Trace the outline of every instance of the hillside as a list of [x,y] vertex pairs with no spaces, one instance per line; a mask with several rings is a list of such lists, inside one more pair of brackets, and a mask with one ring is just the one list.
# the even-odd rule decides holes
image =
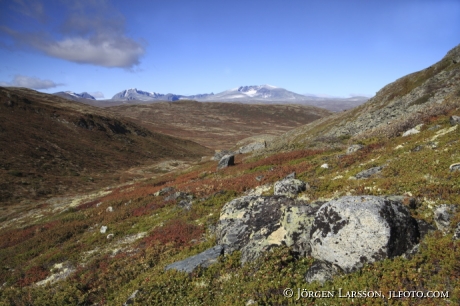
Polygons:
[[295,129],[281,136],[270,145],[272,152],[294,147],[301,147],[312,141],[319,145],[326,143],[334,143],[337,139],[352,138],[379,136],[395,136],[402,131],[416,126],[427,116],[443,113],[450,103],[455,102],[460,95],[460,45],[448,52],[442,60],[423,70],[407,75],[384,87],[366,103],[345,112],[337,113],[332,116]]
[[57,210],[54,199],[37,201],[35,210],[16,218],[0,218],[0,264],[3,270],[0,276],[0,304],[13,305],[460,305],[460,103],[457,56],[460,45],[432,68],[402,78],[384,87],[375,98],[355,110],[329,116],[283,134],[259,155],[239,154],[234,156],[236,165],[217,170],[217,162],[203,160],[186,169],[119,186],[101,189],[101,193],[92,197],[63,202]]
[[120,182],[137,176],[125,172],[133,167],[151,165],[165,159],[195,160],[214,152],[193,142],[152,132],[127,120],[106,111],[80,103],[22,88],[0,88],[0,202],[16,202],[26,199],[36,199],[71,192],[89,190]]
[[232,103],[181,101],[171,102],[161,102],[145,105],[125,105],[106,108],[116,113],[136,120],[158,132],[195,141],[200,144],[213,149],[227,149],[234,146],[237,142],[245,138],[261,134],[278,135],[299,126],[330,115],[330,111],[310,106],[292,105],[263,105]]

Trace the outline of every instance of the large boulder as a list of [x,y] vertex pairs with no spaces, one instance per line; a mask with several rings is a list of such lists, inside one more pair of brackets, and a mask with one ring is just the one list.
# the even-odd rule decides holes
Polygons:
[[310,254],[310,229],[313,223],[314,216],[320,205],[309,205],[302,201],[298,201],[282,196],[245,196],[233,200],[225,204],[221,212],[220,218],[216,230],[218,244],[226,244],[225,253],[232,253],[233,251],[240,250],[242,254],[241,259],[242,263],[256,259],[264,252],[275,246],[285,245],[302,254],[306,255]]
[[220,160],[218,164],[217,169],[220,169],[225,168],[229,166],[235,165],[234,162],[234,155],[228,154],[229,155],[224,155]]
[[181,261],[176,262],[169,265],[165,267],[165,270],[175,269],[176,270],[185,272],[190,273],[198,267],[207,267],[212,264],[216,262],[219,256],[223,254],[224,246],[220,245],[217,245],[198,254],[187,258]]
[[329,202],[323,205],[316,214],[311,231],[311,253],[314,258],[333,264],[346,272],[351,272],[360,268],[366,263],[370,263],[400,255],[411,249],[418,243],[419,237],[417,222],[410,216],[409,212],[401,203],[375,196],[347,196]]

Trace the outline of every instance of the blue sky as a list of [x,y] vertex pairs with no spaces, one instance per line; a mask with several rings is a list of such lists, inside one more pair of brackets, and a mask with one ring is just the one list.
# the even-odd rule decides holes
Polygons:
[[45,1],[0,0],[0,86],[23,86],[49,93],[68,90],[79,92],[86,91],[108,99],[121,90],[135,87],[142,90],[187,95],[222,91],[242,85],[257,85],[268,84],[288,89],[297,93],[347,97],[351,95],[373,95],[384,86],[402,76],[425,68],[438,61],[451,49],[460,43],[460,0],[414,1],[394,0],[282,1],[267,0],[261,1],[184,1],[180,0],[160,1],[49,0]]

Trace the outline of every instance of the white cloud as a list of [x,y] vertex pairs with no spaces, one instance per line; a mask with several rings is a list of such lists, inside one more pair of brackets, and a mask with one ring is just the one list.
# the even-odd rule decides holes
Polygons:
[[0,82],[0,86],[23,87],[34,89],[47,89],[52,88],[63,85],[63,84],[52,82],[54,81],[48,80],[44,80],[39,78],[20,75],[16,75],[11,82]]
[[[77,63],[108,67],[132,68],[140,63],[140,58],[145,54],[145,43],[137,41],[125,35],[125,18],[113,8],[109,6],[110,2],[84,1],[70,1],[63,12],[66,18],[59,28],[60,33],[50,33],[49,28],[44,27],[30,31],[20,31],[4,26],[0,26],[0,30],[13,38],[17,45],[27,46],[40,51],[49,56]],[[25,15],[30,16],[33,14],[25,10],[22,0],[16,0],[23,10]],[[34,10],[40,11],[41,6],[37,6]]]

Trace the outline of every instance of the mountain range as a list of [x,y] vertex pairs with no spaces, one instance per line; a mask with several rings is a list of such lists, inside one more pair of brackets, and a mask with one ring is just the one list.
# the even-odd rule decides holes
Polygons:
[[151,103],[159,101],[168,101],[191,100],[202,102],[228,102],[254,104],[297,104],[314,106],[324,108],[333,111],[341,111],[347,109],[353,108],[367,101],[369,97],[357,96],[346,98],[318,97],[313,95],[304,95],[295,93],[282,88],[270,85],[254,85],[252,86],[242,86],[224,91],[216,94],[210,93],[191,95],[183,95],[170,93],[166,94],[141,90],[134,88],[124,90],[114,95],[111,99],[101,100],[94,100],[94,98],[89,101],[80,98],[87,98],[83,95],[88,93],[77,94],[70,92],[60,92],[56,94],[62,97],[74,100],[78,99],[81,102],[101,107],[105,107],[128,104],[140,104]]

